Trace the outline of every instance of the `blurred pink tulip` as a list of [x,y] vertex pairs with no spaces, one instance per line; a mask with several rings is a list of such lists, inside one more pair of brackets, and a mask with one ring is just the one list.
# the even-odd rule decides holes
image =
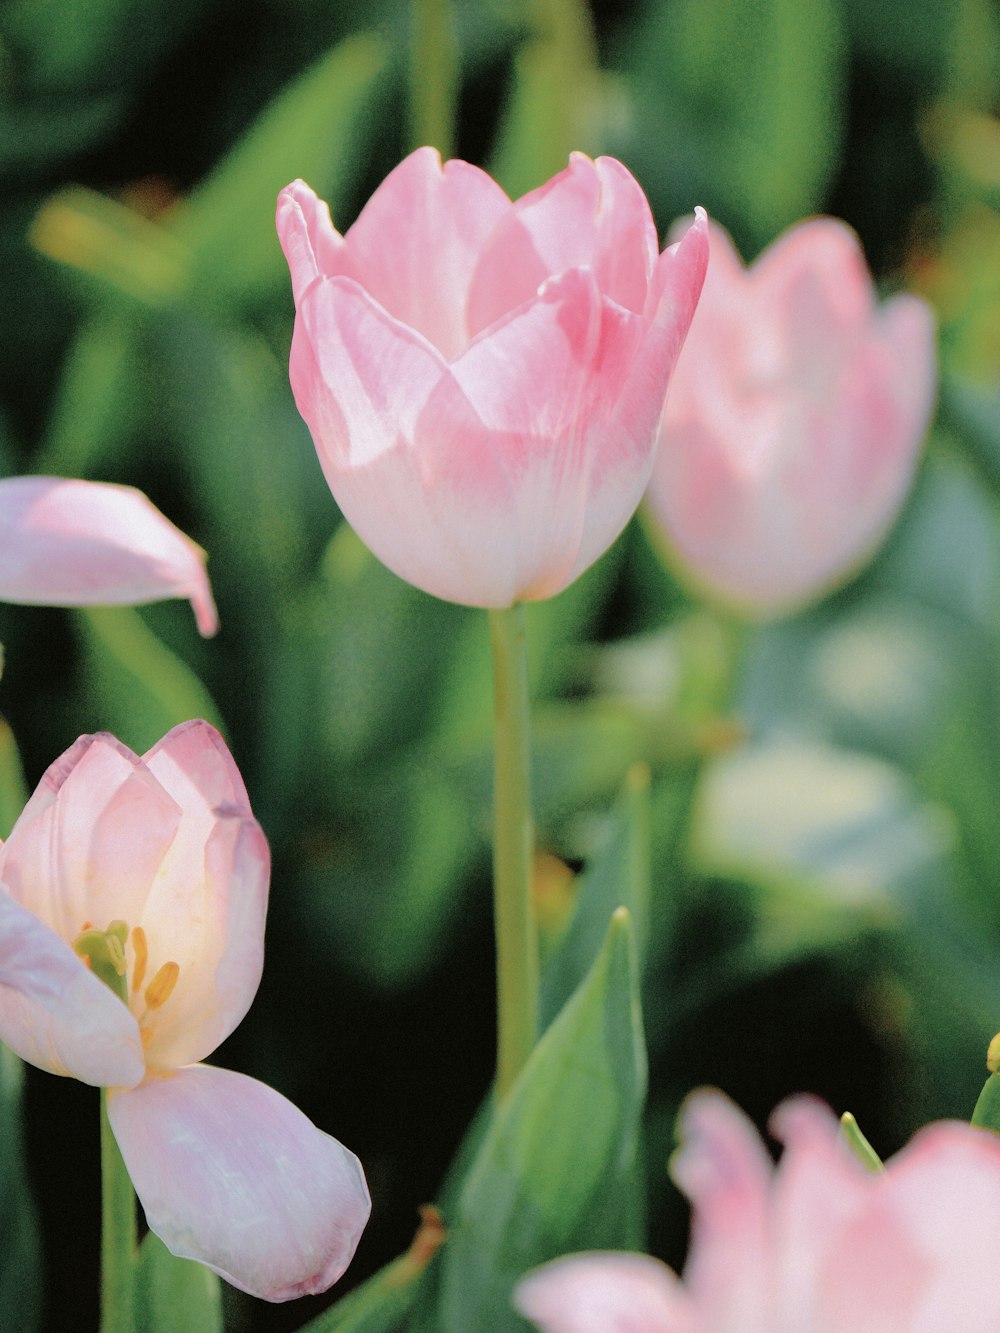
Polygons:
[[648,495],[649,507],[680,569],[695,586],[751,615],[768,616],[792,610],[847,578],[872,554],[899,510],[908,488],[936,394],[936,369],[932,315],[922,299],[904,293],[879,306],[857,238],[844,222],[818,217],[791,228],[746,270],[724,230],[711,225],[709,270],[691,332],[673,378]]
[[200,1261],[243,1290],[273,1301],[326,1290],[347,1268],[371,1208],[364,1176],[357,1158],[272,1089],[243,1075],[198,1063],[231,1033],[246,1013],[260,982],[270,854],[235,763],[218,732],[199,720],[177,727],[141,759],[109,735],[83,736],[47,771],[0,852],[0,1039],[36,1067],[108,1088],[109,1119],[149,1224],[173,1253]]
[[201,634],[210,636],[218,629],[218,620],[201,549],[170,522],[140,491],[125,486],[51,477],[21,476],[0,480],[0,600],[35,605],[76,606],[102,604],[136,604],[173,597],[190,598]]
[[343,238],[333,227],[327,208],[302,181],[281,191],[277,228],[290,269],[297,312],[289,372],[296,402],[312,433],[328,483],[347,519],[379,558],[400,576],[440,598],[493,609],[550,596],[567,586],[608,548],[634,512],[648,479],[655,436],[671,371],[693,315],[707,264],[706,220],[701,216],[680,243],[659,255],[653,220],[641,189],[620,162],[573,153],[567,169],[514,203],[488,175],[461,160],[442,164],[435,150],[423,147],[392,171]]
[[682,1283],[666,1266],[646,1256],[610,1253],[581,1254],[557,1260],[522,1279],[515,1292],[516,1307],[545,1333],[946,1333],[994,1333],[998,1325],[995,1303],[995,1261],[1000,1238],[1000,1140],[991,1132],[948,1121],[927,1127],[877,1175],[866,1171],[841,1140],[836,1119],[824,1105],[803,1096],[780,1106],[771,1127],[786,1149],[776,1168],[748,1119],[720,1093],[704,1092],[690,1097],[682,1116],[682,1146],[673,1163],[673,1174],[693,1207],[691,1245]]

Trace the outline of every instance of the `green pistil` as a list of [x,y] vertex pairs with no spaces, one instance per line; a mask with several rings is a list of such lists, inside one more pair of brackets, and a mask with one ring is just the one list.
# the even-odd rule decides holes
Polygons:
[[106,930],[88,929],[82,932],[74,942],[73,947],[77,954],[88,961],[91,971],[119,997],[124,1003],[128,1003],[128,987],[126,975],[125,943],[128,936],[128,925],[123,921],[117,920],[111,922]]

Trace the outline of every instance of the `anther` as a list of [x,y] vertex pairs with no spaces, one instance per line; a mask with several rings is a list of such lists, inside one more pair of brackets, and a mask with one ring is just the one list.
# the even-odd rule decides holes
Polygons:
[[131,936],[134,953],[134,964],[131,982],[132,991],[140,991],[145,977],[148,959],[148,945],[143,927],[138,926],[133,929]]
[[152,1010],[158,1009],[165,1003],[172,993],[178,979],[180,968],[176,962],[168,961],[161,966],[146,989],[144,995],[147,1007]]

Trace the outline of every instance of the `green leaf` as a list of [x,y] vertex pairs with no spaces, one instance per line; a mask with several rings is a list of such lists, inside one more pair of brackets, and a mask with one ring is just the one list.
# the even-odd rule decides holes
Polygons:
[[6,839],[28,798],[28,792],[18,749],[12,730],[6,720],[0,718],[0,839]]
[[0,1232],[4,1245],[3,1261],[0,1265],[0,1307],[3,1326],[24,1333],[32,1333],[39,1325],[42,1301],[41,1258],[36,1216],[24,1163],[24,1146],[21,1110],[23,1079],[23,1063],[4,1046],[0,1044]]
[[1000,1132],[1000,1074],[994,1072],[989,1074],[973,1111],[971,1125]]
[[176,724],[199,716],[219,727],[223,726],[209,693],[195,674],[150,631],[135,608],[116,606],[84,609],[77,613],[85,650],[84,677],[93,729],[108,729],[139,753],[143,753]]
[[580,150],[594,153],[601,150],[603,79],[598,67],[593,29],[588,7],[580,0],[529,0],[526,9],[531,31],[516,53],[513,92],[509,100],[490,172],[514,198],[538,186],[566,166],[570,152]]
[[139,1249],[137,1293],[138,1333],[217,1333],[222,1333],[223,1325],[220,1279],[211,1270],[194,1261],[174,1256],[153,1232],[148,1232]]
[[620,909],[612,919],[603,948],[588,975],[540,1041],[507,1100],[500,1105],[465,1182],[442,1256],[440,1302],[436,1327],[443,1333],[503,1333],[524,1327],[509,1305],[513,1283],[529,1268],[574,1248],[641,1247],[637,1178],[640,1122],[646,1087],[646,1061],[639,1008],[635,948],[628,912]]
[[355,35],[343,41],[277,97],[250,130],[183,207],[177,218],[175,234],[193,251],[195,282],[231,299],[265,295],[268,288],[287,282],[287,269],[273,229],[276,194],[295,177],[303,177],[338,211],[356,174],[375,82],[386,65],[387,45],[372,35]]
[[636,765],[629,773],[624,789],[609,819],[604,838],[580,878],[573,914],[564,934],[543,970],[540,1003],[543,1026],[549,1025],[591,968],[604,940],[609,922],[617,907],[627,907],[635,925],[639,956],[642,960],[647,929],[650,885],[649,770],[645,765]]

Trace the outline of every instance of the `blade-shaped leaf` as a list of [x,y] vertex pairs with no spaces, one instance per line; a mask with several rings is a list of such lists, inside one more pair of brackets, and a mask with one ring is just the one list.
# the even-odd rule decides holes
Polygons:
[[223,1333],[220,1279],[211,1270],[194,1261],[175,1257],[153,1232],[148,1232],[139,1250],[138,1281],[138,1333]]

